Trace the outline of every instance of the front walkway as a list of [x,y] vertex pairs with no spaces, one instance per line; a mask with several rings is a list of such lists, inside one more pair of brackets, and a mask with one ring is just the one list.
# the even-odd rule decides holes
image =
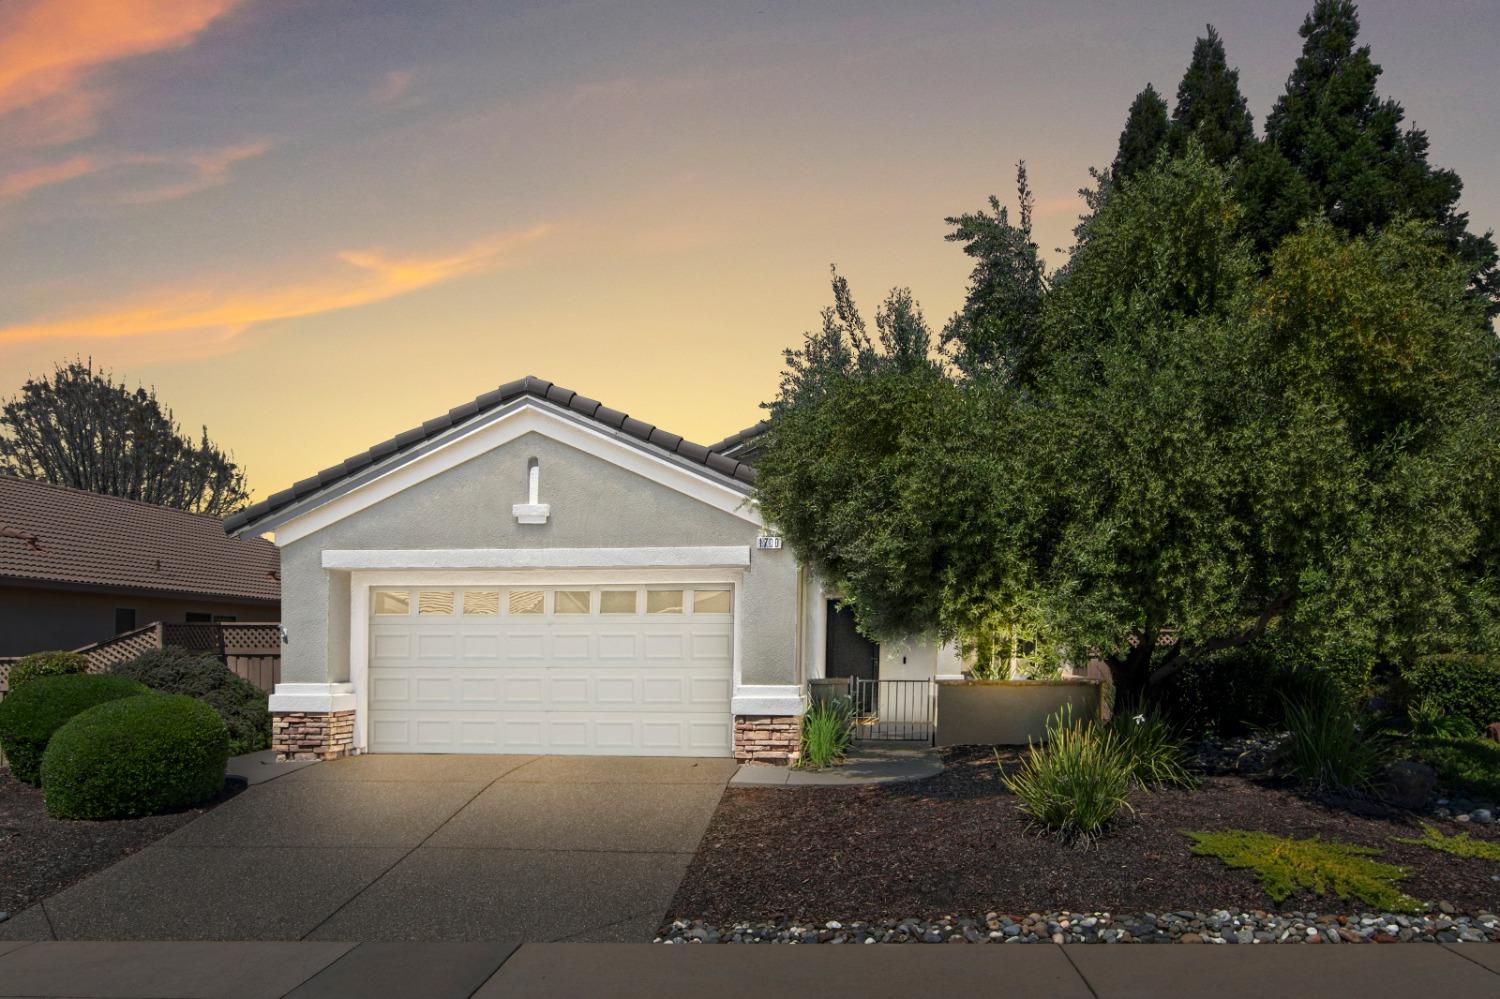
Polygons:
[[729,782],[730,786],[847,786],[904,782],[934,776],[943,770],[941,751],[924,744],[909,742],[856,743],[842,764],[823,770],[805,770],[791,767],[756,764],[744,764]]
[[0,924],[0,940],[57,940],[651,941],[736,765],[727,759],[374,755],[284,770],[134,855]]
[[60,943],[0,944],[0,996],[138,997],[193,996],[209,999],[468,999],[569,999],[580,996],[642,997],[714,995],[715,999],[761,999],[769,995],[812,994],[824,999],[891,999],[930,995],[1128,999],[1177,995],[1240,999],[1359,996],[1363,999],[1409,999],[1413,994],[1458,999],[1500,995],[1500,946],[1415,944],[1368,947],[1267,946],[1221,947],[1102,945],[996,947],[906,946],[672,946],[585,944],[369,943]]

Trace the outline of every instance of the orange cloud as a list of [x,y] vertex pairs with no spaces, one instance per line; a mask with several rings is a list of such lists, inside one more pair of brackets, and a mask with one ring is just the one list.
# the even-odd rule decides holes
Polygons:
[[261,323],[318,314],[374,303],[469,274],[505,267],[513,251],[548,234],[550,226],[538,225],[525,230],[491,237],[454,253],[433,257],[392,257],[376,250],[341,252],[337,257],[345,266],[315,281],[248,289],[163,292],[111,308],[61,318],[0,328],[0,345],[42,340],[147,337],[191,333],[222,340]]
[[237,5],[240,0],[13,0],[0,6],[0,118],[7,118],[6,132],[12,144],[39,145],[63,143],[88,135],[96,128],[99,113],[108,102],[107,94],[90,83],[90,74],[101,66],[127,58],[190,44],[203,29]]
[[55,163],[45,164],[18,170],[0,178],[0,202],[16,198],[38,189],[62,183],[98,171],[101,165],[95,157],[79,155]]
[[26,167],[0,176],[0,205],[35,191],[87,176],[125,167],[155,167],[170,174],[185,173],[180,179],[125,191],[111,200],[126,204],[147,204],[171,200],[226,183],[235,164],[264,154],[272,147],[268,141],[254,141],[207,151],[163,154],[79,154],[57,162]]

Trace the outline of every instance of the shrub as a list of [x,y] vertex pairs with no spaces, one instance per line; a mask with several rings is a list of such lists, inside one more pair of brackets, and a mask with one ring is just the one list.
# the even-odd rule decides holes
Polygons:
[[185,695],[203,702],[217,711],[229,731],[231,755],[238,755],[265,749],[270,745],[270,718],[267,705],[267,695],[248,681],[235,674],[215,657],[197,655],[177,646],[147,652],[136,658],[112,667],[114,673],[134,679],[159,692]]
[[0,741],[13,774],[18,779],[33,785],[39,782],[44,751],[56,732],[77,714],[105,702],[146,693],[148,689],[131,679],[103,674],[72,674],[35,677],[0,700]]
[[843,758],[851,741],[853,733],[853,708],[848,698],[835,698],[813,703],[802,717],[800,766],[813,769],[821,769],[837,762]]
[[1148,788],[1171,786],[1189,788],[1197,785],[1198,779],[1188,768],[1184,746],[1175,729],[1156,707],[1138,708],[1126,706],[1106,724],[1130,762],[1132,776],[1141,787]]
[[1477,738],[1457,739],[1431,737],[1415,739],[1413,743],[1414,754],[1418,760],[1434,768],[1441,786],[1462,794],[1478,796],[1488,800],[1500,800],[1500,744]]
[[1423,833],[1422,838],[1395,838],[1395,842],[1424,846],[1434,850],[1462,857],[1476,858],[1500,862],[1500,842],[1472,839],[1468,833],[1460,833],[1449,836],[1428,823],[1422,822],[1421,826]]
[[1433,737],[1448,739],[1460,739],[1473,738],[1476,734],[1475,726],[1466,716],[1450,714],[1443,709],[1435,698],[1424,697],[1407,708],[1407,721],[1412,735],[1421,738]]
[[76,716],[54,735],[43,760],[43,801],[50,816],[71,819],[110,819],[145,816],[187,807],[215,797],[223,787],[230,740],[223,722],[213,708],[188,696],[150,693],[102,704]]
[[1402,668],[1398,678],[1396,694],[1409,706],[1425,703],[1433,710],[1449,716],[1464,717],[1479,730],[1500,719],[1500,657],[1455,654],[1426,657]]
[[1229,830],[1209,832],[1185,832],[1194,841],[1193,854],[1216,857],[1232,869],[1252,869],[1269,897],[1279,904],[1297,890],[1323,895],[1330,891],[1342,899],[1355,899],[1380,911],[1393,912],[1421,911],[1423,904],[1399,891],[1395,883],[1407,874],[1401,867],[1370,859],[1380,851],[1371,848],[1313,838],[1300,840],[1257,831]]
[[1001,773],[1005,786],[1020,799],[1021,807],[1039,825],[1066,840],[1086,845],[1094,841],[1118,810],[1130,807],[1126,798],[1134,780],[1132,762],[1112,729],[1073,718],[1066,709],[1048,719],[1045,744],[1031,744],[1020,768],[1013,774]]
[[1324,791],[1359,792],[1367,790],[1372,784],[1385,753],[1385,743],[1360,718],[1330,683],[1320,691],[1311,691],[1298,698],[1286,698],[1284,721],[1289,733],[1283,749],[1284,760],[1291,771],[1313,788]]
[[79,674],[86,673],[89,663],[87,657],[79,653],[66,651],[45,651],[26,655],[12,665],[8,678],[9,691],[14,691],[20,686],[38,677]]

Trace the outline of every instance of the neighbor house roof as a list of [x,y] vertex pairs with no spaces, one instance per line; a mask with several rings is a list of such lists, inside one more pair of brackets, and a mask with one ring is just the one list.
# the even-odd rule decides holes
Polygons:
[[746,464],[753,464],[753,459],[758,451],[761,440],[773,424],[770,419],[760,421],[708,447],[711,452],[723,454],[728,457],[734,457]]
[[494,390],[297,483],[226,519],[224,531],[237,532],[394,456],[401,455],[458,426],[519,399],[528,397],[549,403],[704,468],[705,472],[748,485],[756,480],[752,466],[634,418],[544,379],[529,376],[507,383]]
[[0,476],[0,582],[184,594],[269,602],[280,600],[279,554],[275,546],[259,538],[238,540],[227,537],[218,518],[36,481]]

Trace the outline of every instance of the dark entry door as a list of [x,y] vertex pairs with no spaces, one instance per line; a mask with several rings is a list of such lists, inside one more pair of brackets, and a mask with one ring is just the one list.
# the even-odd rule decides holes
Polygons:
[[826,676],[830,678],[851,677],[870,680],[878,679],[879,665],[879,645],[860,634],[856,628],[854,614],[831,599],[827,604]]

